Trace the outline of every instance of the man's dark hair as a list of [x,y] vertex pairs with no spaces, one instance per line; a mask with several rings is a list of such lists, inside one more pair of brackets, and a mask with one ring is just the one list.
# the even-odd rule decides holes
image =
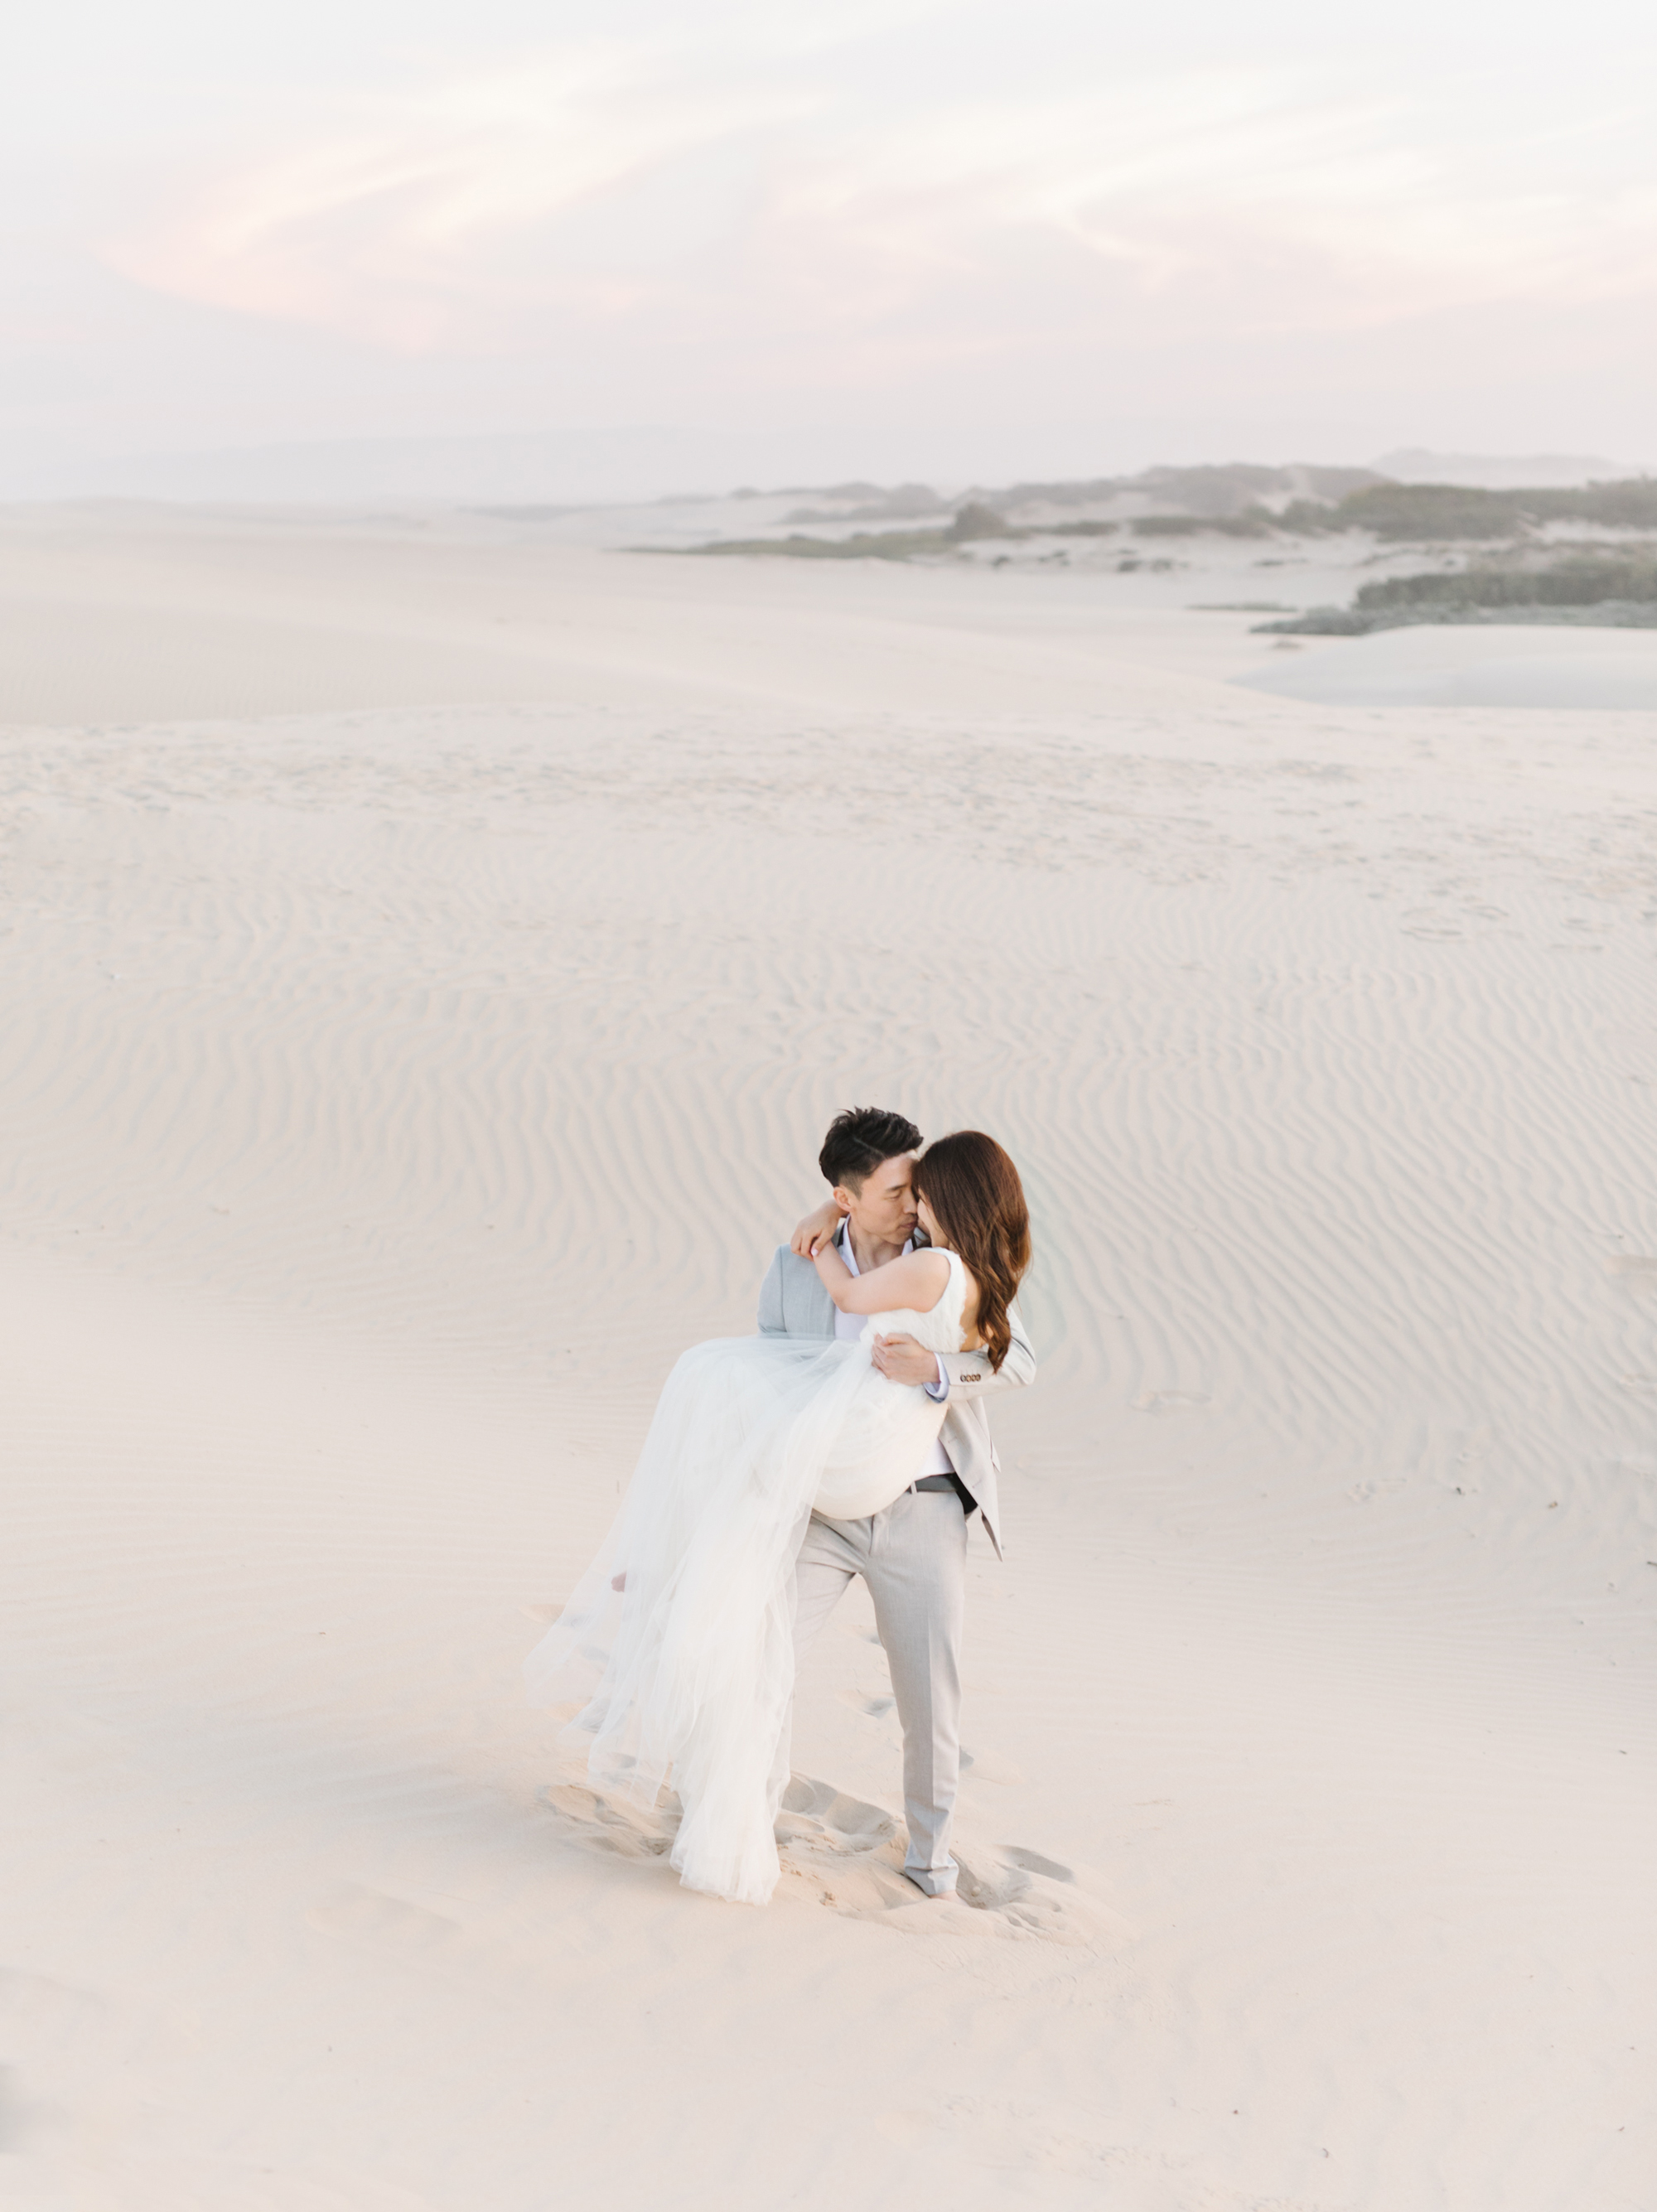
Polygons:
[[830,1186],[844,1186],[857,1193],[872,1173],[887,1159],[921,1149],[921,1133],[909,1120],[893,1111],[871,1109],[847,1109],[838,1115],[831,1125],[818,1158],[821,1171]]

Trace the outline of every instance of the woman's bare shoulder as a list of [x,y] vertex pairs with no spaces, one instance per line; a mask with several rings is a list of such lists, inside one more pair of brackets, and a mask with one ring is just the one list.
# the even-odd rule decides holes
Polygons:
[[[943,1251],[923,1246],[892,1263],[894,1291],[901,1291],[901,1303],[918,1311],[931,1311],[943,1297],[951,1277],[950,1255]],[[900,1282],[896,1271],[903,1271]]]

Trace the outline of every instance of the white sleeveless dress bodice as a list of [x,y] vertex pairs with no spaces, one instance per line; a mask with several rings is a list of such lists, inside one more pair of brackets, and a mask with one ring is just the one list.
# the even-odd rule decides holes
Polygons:
[[899,1309],[870,1316],[857,1340],[866,1349],[877,1334],[909,1334],[925,1348],[936,1352],[956,1353],[966,1349],[962,1340],[962,1322],[968,1281],[960,1256],[946,1248],[930,1248],[948,1262],[949,1278],[937,1303],[928,1312]]
[[949,1278],[934,1308],[872,1315],[857,1340],[823,1343],[774,1335],[709,1341],[684,1353],[665,1385],[628,1491],[610,1534],[558,1620],[525,1663],[529,1694],[538,1704],[580,1705],[571,1724],[595,1780],[652,1802],[669,1774],[684,1811],[671,1857],[686,1885],[742,1902],[765,1903],[780,1874],[772,1826],[787,1773],[785,1730],[792,1690],[793,1565],[810,1515],[857,1520],[890,1506],[921,1470],[946,1410],[921,1387],[891,1383],[871,1364],[875,1334],[907,1333],[932,1352],[959,1352],[968,1280],[958,1255],[948,1251]]
[[[853,1449],[838,1452],[820,1474],[813,1510],[826,1518],[848,1520],[866,1516],[890,1504],[922,1469],[943,1421],[944,1407],[923,1390],[888,1384],[884,1393],[873,1393],[878,1413],[891,1431],[877,1449],[863,1450],[868,1442],[859,1423],[845,1441]],[[968,1287],[964,1267],[956,1254],[936,1247],[949,1264],[949,1277],[937,1304],[927,1312],[899,1309],[870,1316],[855,1344],[865,1362],[875,1336],[908,1334],[928,1351],[954,1353],[962,1350],[962,1322]],[[884,1381],[871,1367],[869,1372],[876,1383]]]

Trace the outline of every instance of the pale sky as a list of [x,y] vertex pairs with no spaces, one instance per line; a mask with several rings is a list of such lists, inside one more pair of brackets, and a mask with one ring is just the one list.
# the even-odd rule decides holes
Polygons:
[[82,470],[103,456],[302,440],[451,436],[656,425],[762,441],[780,476],[830,471],[994,477],[1223,458],[1362,459],[1392,445],[1657,457],[1657,16],[1625,1],[1400,1],[1368,9],[1295,0],[1167,0],[1160,9],[1061,0],[836,0],[835,6],[614,0],[602,10],[510,0],[294,0],[255,12],[214,0],[55,0],[11,23],[0,106],[6,211],[0,222],[0,476]]

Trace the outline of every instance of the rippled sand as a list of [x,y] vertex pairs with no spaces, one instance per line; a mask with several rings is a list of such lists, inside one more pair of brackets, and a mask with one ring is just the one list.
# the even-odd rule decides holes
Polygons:
[[[9,2203],[161,2212],[537,2212],[549,2203],[860,2206],[900,2195],[1138,2212],[1555,2212],[1635,2205],[1657,2166],[1648,2081],[1657,1468],[1656,718],[1624,712],[1339,706],[1267,696],[1226,680],[1260,665],[1246,617],[1120,606],[1089,579],[750,569],[320,526],[57,518],[0,532],[0,890],[7,1844],[0,1889],[0,2139]],[[518,1697],[517,1664],[608,1519],[665,1368],[683,1340],[745,1328],[769,1248],[811,1199],[822,1125],[853,1100],[995,1130],[1023,1163],[1036,1212],[1038,1387],[998,1413],[1009,1561],[974,1544],[962,1833],[966,1902],[924,1905],[895,1876],[899,1743],[881,1656],[859,1600],[813,1656],[800,1704],[783,1888],[765,1914],[681,1893],[654,1822],[595,1799]]]

